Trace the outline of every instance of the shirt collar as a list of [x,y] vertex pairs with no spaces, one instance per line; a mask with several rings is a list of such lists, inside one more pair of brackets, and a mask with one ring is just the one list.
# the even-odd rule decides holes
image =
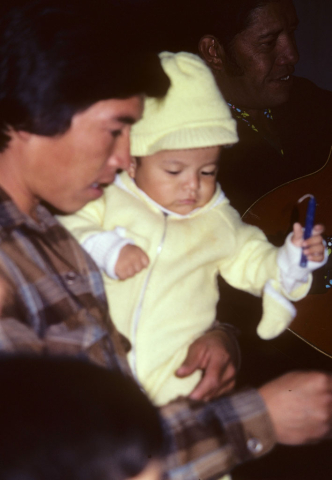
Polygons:
[[[231,113],[234,119],[237,119],[245,123],[250,129],[256,133],[261,135],[272,147],[276,149],[281,156],[284,156],[284,151],[279,144],[272,141],[264,135],[262,135],[258,128],[253,122],[253,120],[249,113],[233,104],[227,101],[229,108],[230,106]],[[264,115],[269,121],[273,121],[273,115],[271,109],[268,108],[264,110]]]
[[[246,123],[252,130],[258,133],[258,129],[253,123],[253,121],[250,115],[245,110],[240,108],[229,102],[228,103],[228,104],[231,110],[232,115],[237,119],[239,119]],[[273,119],[272,113],[271,109],[268,108],[264,110],[264,114],[268,119],[272,121]]]
[[34,230],[41,232],[45,232],[50,227],[56,224],[57,222],[53,215],[42,205],[37,205],[36,211],[38,222],[33,219],[21,211],[16,205],[10,196],[0,187],[0,214],[1,222],[0,229],[15,228],[24,225]]

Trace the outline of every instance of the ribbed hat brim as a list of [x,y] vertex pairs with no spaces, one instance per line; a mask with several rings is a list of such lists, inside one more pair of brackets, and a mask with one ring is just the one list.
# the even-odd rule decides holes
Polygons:
[[164,150],[190,149],[195,148],[210,147],[220,145],[230,145],[238,142],[238,137],[234,130],[225,128],[225,125],[220,124],[206,128],[201,126],[194,128],[189,127],[185,129],[177,130],[166,133],[161,131],[159,136],[154,132],[150,135],[146,133],[143,136],[137,135],[131,140],[131,154],[134,156],[146,156],[151,155],[159,151]]
[[147,156],[163,150],[189,149],[233,144],[238,141],[236,122],[232,117],[230,110],[219,90],[212,73],[203,60],[196,55],[185,52],[175,54],[168,52],[161,52],[160,57],[162,65],[171,82],[168,92],[163,99],[146,98],[143,117],[137,124],[133,125],[131,136],[131,155],[136,156]]

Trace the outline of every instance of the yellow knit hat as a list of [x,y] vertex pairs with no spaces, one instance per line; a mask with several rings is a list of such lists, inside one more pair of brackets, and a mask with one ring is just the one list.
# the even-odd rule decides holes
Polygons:
[[171,85],[164,99],[146,98],[143,117],[139,122],[132,127],[131,138],[131,155],[136,156],[147,156],[162,150],[188,149],[237,143],[238,139],[235,120],[231,116],[229,108],[222,96],[215,82],[213,75],[202,59],[193,54],[182,52],[176,54],[162,51],[159,55],[164,70],[170,78]]

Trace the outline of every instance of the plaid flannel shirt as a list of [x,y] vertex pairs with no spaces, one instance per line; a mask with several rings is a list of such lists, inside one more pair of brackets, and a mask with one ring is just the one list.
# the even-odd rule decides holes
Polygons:
[[[119,368],[126,374],[130,373],[126,360],[125,341],[117,332],[110,319],[101,276],[95,264],[72,237],[42,205],[37,207],[38,223],[18,210],[6,193],[0,190],[0,274],[5,280],[8,288],[0,322],[0,350],[6,352],[18,352],[59,355],[72,355],[86,359],[109,368]],[[235,465],[264,454],[275,445],[275,436],[263,402],[256,390],[249,390],[204,404],[181,398],[160,409],[169,446],[166,462],[165,476],[175,480],[192,480],[217,478],[223,473],[230,471]]]

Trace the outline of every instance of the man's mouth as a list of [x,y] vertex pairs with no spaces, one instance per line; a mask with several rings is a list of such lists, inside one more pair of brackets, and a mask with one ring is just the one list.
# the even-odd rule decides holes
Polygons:
[[286,88],[288,89],[292,84],[293,77],[291,73],[287,74],[282,75],[284,76],[274,77],[274,79],[272,81],[272,83],[276,86],[280,88]]
[[89,186],[94,189],[98,189],[101,190],[105,188],[112,183],[113,183],[114,179],[110,179],[106,181],[96,182],[93,183]]
[[288,72],[286,74],[286,71],[283,75],[276,78],[275,79],[276,81],[287,82],[291,80],[294,72],[294,68],[287,68]]

